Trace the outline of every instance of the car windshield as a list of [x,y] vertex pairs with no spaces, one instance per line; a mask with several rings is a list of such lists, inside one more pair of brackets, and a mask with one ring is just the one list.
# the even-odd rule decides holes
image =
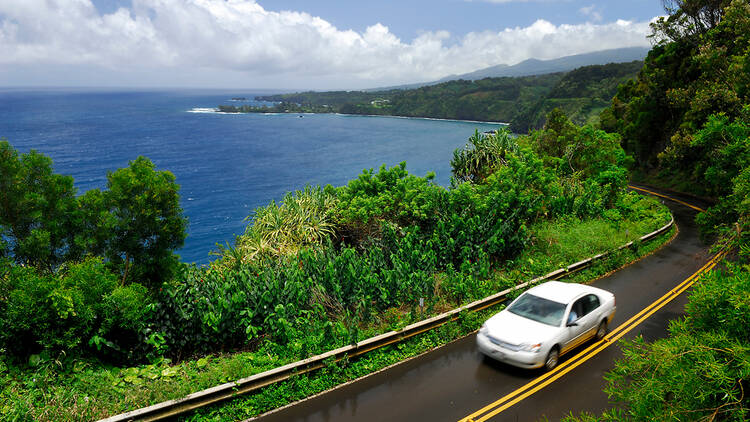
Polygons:
[[546,299],[535,296],[531,294],[525,293],[507,309],[508,311],[517,315],[542,323],[553,326],[559,326],[562,320],[566,305]]

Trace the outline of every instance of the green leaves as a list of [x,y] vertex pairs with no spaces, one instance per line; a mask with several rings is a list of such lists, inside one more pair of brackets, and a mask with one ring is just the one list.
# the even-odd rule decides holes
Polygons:
[[459,183],[466,182],[482,183],[496,168],[505,164],[507,155],[517,153],[518,145],[507,128],[503,128],[492,134],[479,133],[478,130],[470,137],[466,146],[462,149],[455,149],[451,163],[454,180]]
[[153,163],[145,157],[139,157],[127,167],[108,174],[108,190],[103,193],[106,206],[113,217],[110,236],[105,238],[105,247],[107,258],[122,272],[122,281],[139,281],[147,285],[154,286],[171,277],[176,260],[171,251],[182,246],[186,235],[187,220],[182,214],[182,210],[179,203],[178,186],[172,173],[165,171],[156,171]]
[[348,241],[356,245],[362,243],[370,236],[378,232],[381,221],[389,221],[402,226],[413,226],[427,227],[434,221],[436,204],[444,194],[444,190],[432,182],[435,174],[429,174],[423,178],[409,174],[406,168],[406,162],[401,163],[389,169],[384,165],[376,172],[371,169],[363,171],[357,178],[352,180],[345,186],[337,189],[336,193],[339,199],[336,209],[337,222]]
[[97,189],[77,197],[72,177],[53,174],[51,159],[34,151],[19,155],[6,140],[0,140],[0,186],[3,196],[0,202],[0,255],[10,255],[17,264],[30,265],[42,271],[51,272],[65,262],[82,260],[87,255],[105,256],[112,267],[121,273],[122,284],[135,281],[154,286],[170,276],[176,262],[173,250],[183,245],[187,223],[179,204],[178,187],[172,174],[165,171],[156,171],[154,165],[143,156],[131,162],[129,167],[108,174],[108,190],[103,192]]
[[320,188],[307,186],[302,190],[286,194],[282,202],[278,205],[273,201],[267,206],[256,209],[251,216],[252,224],[248,226],[243,236],[237,237],[234,247],[220,247],[220,253],[223,257],[222,265],[236,265],[263,257],[279,256],[292,254],[307,246],[319,245],[325,243],[335,231],[334,214],[337,198],[329,192]]
[[0,138],[0,191],[2,195],[0,202],[0,232],[4,237],[3,242],[8,242],[6,247],[17,263],[33,266],[45,271],[50,271],[67,259],[78,257],[74,242],[76,216],[78,209],[75,190],[72,177],[53,174],[51,159],[33,150],[28,153],[19,155],[6,140]]
[[90,258],[80,263],[65,264],[52,274],[40,274],[32,268],[17,267],[10,269],[9,282],[0,289],[0,295],[6,298],[0,309],[0,320],[4,328],[0,335],[0,348],[6,348],[13,354],[21,356],[41,350],[77,356],[96,354],[101,356],[122,357],[121,353],[127,353],[138,344],[138,334],[144,326],[144,304],[148,302],[146,288],[135,283],[126,287],[117,287],[117,279],[99,258]]

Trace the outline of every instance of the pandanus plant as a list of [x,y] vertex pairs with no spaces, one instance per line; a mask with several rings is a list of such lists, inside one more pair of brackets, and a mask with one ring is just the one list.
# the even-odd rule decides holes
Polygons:
[[258,208],[248,218],[251,222],[243,235],[236,238],[234,246],[217,245],[224,264],[231,267],[251,261],[261,256],[272,257],[294,254],[304,247],[323,243],[335,232],[335,226],[333,216],[336,200],[334,196],[325,192],[319,187],[306,186],[303,190],[287,193],[280,203],[273,201],[267,206]]
[[507,154],[517,152],[518,146],[508,129],[501,129],[491,134],[481,133],[477,131],[469,138],[465,148],[455,150],[451,162],[453,177],[458,182],[469,182],[480,183],[493,173],[497,167],[505,164]]

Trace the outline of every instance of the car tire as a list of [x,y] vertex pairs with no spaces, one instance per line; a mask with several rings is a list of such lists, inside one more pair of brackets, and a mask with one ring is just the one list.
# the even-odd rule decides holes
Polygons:
[[595,334],[595,340],[598,341],[605,337],[607,333],[608,329],[608,326],[607,321],[605,318],[599,325]]
[[559,359],[559,350],[557,346],[554,346],[549,352],[545,360],[544,364],[544,368],[548,371],[553,369],[557,366]]

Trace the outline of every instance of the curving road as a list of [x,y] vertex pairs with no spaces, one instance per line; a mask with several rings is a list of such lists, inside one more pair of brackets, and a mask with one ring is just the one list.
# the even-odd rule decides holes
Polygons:
[[[536,421],[545,418],[555,421],[570,413],[577,414],[582,411],[598,412],[609,407],[607,396],[601,391],[605,384],[602,375],[613,366],[613,360],[622,355],[618,346],[608,347],[584,361],[577,362],[586,352],[581,349],[563,356],[559,367],[579,365],[557,379],[543,384],[532,394],[503,409],[494,403],[532,382],[547,378],[542,372],[520,370],[482,357],[476,349],[472,335],[432,352],[361,380],[259,418],[262,422],[289,421],[319,422],[348,421],[404,421],[427,420],[434,421],[479,420],[506,421]],[[609,328],[614,330],[687,279],[710,259],[706,246],[699,241],[697,228],[693,222],[696,211],[686,205],[666,200],[665,204],[672,210],[679,232],[673,241],[655,253],[607,277],[592,284],[613,292],[617,299],[617,313]],[[668,321],[682,315],[687,294],[681,293],[652,315],[626,333],[623,338],[632,338],[639,334],[649,341],[666,336]],[[696,200],[681,198],[685,201],[703,207]]]

